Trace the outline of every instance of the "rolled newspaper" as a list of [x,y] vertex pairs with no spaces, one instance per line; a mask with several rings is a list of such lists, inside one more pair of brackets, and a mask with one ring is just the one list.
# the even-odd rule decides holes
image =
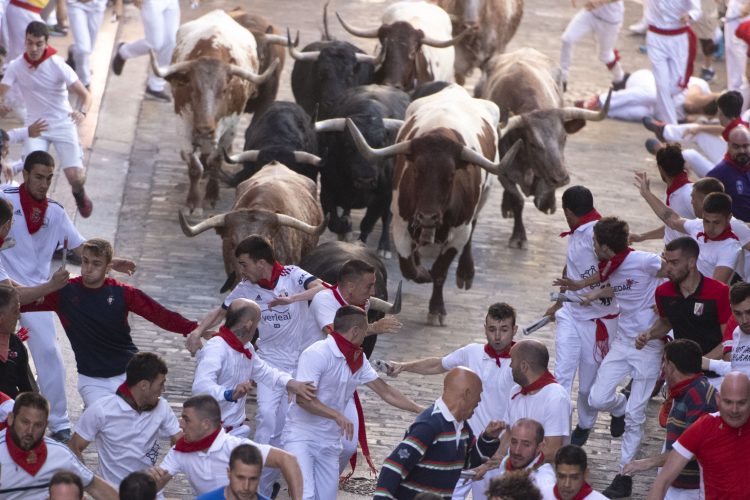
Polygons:
[[551,322],[552,318],[547,315],[545,315],[537,321],[526,327],[522,328],[523,335],[529,335],[534,332],[538,330],[546,325]]

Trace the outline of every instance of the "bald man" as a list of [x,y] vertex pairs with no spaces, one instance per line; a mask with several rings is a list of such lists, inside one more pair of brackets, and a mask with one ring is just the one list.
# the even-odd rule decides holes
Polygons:
[[[303,398],[309,399],[315,396],[315,389],[312,383],[295,381],[290,374],[274,368],[258,357],[251,343],[261,317],[259,306],[253,301],[245,299],[236,299],[230,304],[224,325],[220,327],[218,334],[211,338],[198,353],[192,391],[193,395],[208,394],[218,401],[221,411],[222,423],[226,432],[241,437],[248,437],[249,427],[244,424],[246,414],[245,409],[247,395],[253,381],[272,387],[285,389]],[[258,404],[262,405],[263,401],[258,400]]]
[[732,197],[732,213],[736,218],[746,222],[750,222],[750,178],[748,174],[750,167],[750,130],[744,126],[737,126],[729,133],[726,156],[711,170],[705,176],[718,179],[723,183],[726,193]]
[[691,459],[696,458],[701,468],[701,475],[706,498],[721,498],[732,499],[747,498],[747,489],[745,475],[750,466],[750,455],[746,452],[750,445],[750,381],[744,373],[733,371],[726,376],[716,397],[719,412],[705,415],[688,428],[676,441],[653,485],[648,497],[649,500],[663,499],[667,490]]
[[473,414],[480,400],[482,382],[476,373],[466,367],[456,367],[445,376],[442,396],[420,414],[408,430],[405,437],[384,462],[379,476],[374,498],[408,500],[423,492],[439,492],[444,499],[449,500],[466,462],[471,467],[476,467],[493,455],[499,446],[498,437],[505,425],[500,421],[491,421],[476,441],[467,421]]

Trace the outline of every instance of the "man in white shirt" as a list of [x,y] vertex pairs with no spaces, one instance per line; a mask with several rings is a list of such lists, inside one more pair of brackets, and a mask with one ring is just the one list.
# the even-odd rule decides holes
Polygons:
[[127,366],[125,381],[112,396],[100,399],[85,409],[77,423],[75,432],[67,445],[83,461],[82,454],[91,441],[95,441],[99,459],[99,472],[106,481],[118,487],[124,478],[132,472],[154,466],[158,457],[161,439],[170,438],[173,445],[180,431],[178,422],[168,403],[162,398],[168,370],[165,362],[155,354],[141,351],[131,359]]
[[731,338],[727,338],[725,332],[724,345],[724,359],[720,360],[703,357],[702,362],[702,370],[712,370],[722,376],[732,371],[738,371],[744,373],[750,377],[750,283],[744,282],[738,282],[731,287],[729,296],[730,304],[737,326],[731,333]]
[[209,395],[197,395],[184,401],[180,425],[183,435],[166,455],[160,465],[148,470],[157,482],[157,489],[161,490],[177,473],[184,473],[197,496],[224,486],[228,484],[227,470],[230,455],[233,449],[242,444],[250,444],[259,449],[263,457],[263,466],[280,468],[289,488],[289,493],[292,500],[301,500],[303,479],[297,460],[294,456],[280,449],[267,445],[259,444],[247,439],[227,434],[221,426],[221,411],[215,399]]
[[747,98],[747,90],[746,70],[748,46],[741,38],[737,37],[735,33],[740,24],[748,19],[748,11],[750,11],[750,4],[745,0],[728,0],[726,3],[726,9],[724,25],[725,54],[726,62],[727,89],[743,92]]
[[358,385],[365,384],[378,394],[384,401],[395,407],[416,413],[422,412],[422,408],[378,377],[361,349],[361,344],[368,330],[367,316],[364,310],[356,306],[346,305],[336,311],[331,334],[324,340],[317,342],[304,351],[300,357],[297,374],[299,380],[312,381],[317,389],[317,396],[309,401],[298,397],[290,407],[282,438],[286,450],[296,456],[305,477],[304,496],[306,500],[335,498],[338,485],[342,447],[341,436],[351,439],[354,432],[353,423],[342,413]]
[[562,500],[605,500],[607,497],[593,490],[587,481],[588,477],[587,458],[586,452],[580,447],[573,445],[567,445],[559,449],[555,456],[554,463],[556,482],[553,492],[554,498]]
[[[35,150],[48,151],[50,144],[54,146],[67,179],[71,186],[78,210],[82,217],[90,217],[94,206],[84,191],[85,175],[83,164],[83,155],[78,136],[77,127],[85,118],[91,104],[91,96],[73,71],[48,43],[49,32],[46,23],[35,21],[30,23],[26,29],[26,51],[22,56],[10,62],[0,83],[0,102],[12,86],[16,86],[22,93],[27,109],[25,125],[28,126],[40,119],[46,120],[48,127],[39,137],[26,139],[24,150],[25,157]],[[68,91],[74,92],[78,99],[78,107],[74,112],[68,100]],[[4,116],[10,110],[3,102],[0,106],[0,115]]]
[[[107,0],[67,0],[67,4],[69,20],[74,43],[69,48],[70,57],[74,63],[74,68],[82,84],[89,90],[91,82],[91,67],[89,63],[89,58],[93,51],[107,4]],[[120,10],[122,9],[122,0],[116,2]]]
[[64,445],[44,436],[49,408],[47,401],[38,393],[27,392],[19,395],[16,399],[12,413],[8,416],[8,428],[0,433],[0,496],[5,500],[43,500],[48,498],[48,488],[51,477],[59,470],[69,470],[81,477],[86,492],[98,500],[116,500],[118,496],[114,488],[83,465],[73,453]]

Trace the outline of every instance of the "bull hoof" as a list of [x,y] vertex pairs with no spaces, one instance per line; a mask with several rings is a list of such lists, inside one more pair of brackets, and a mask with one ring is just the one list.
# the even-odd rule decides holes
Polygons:
[[509,248],[523,249],[527,249],[528,244],[526,239],[516,238],[511,238],[508,244]]
[[445,321],[446,315],[437,313],[428,313],[427,318],[427,324],[430,326],[445,326]]
[[467,290],[471,289],[471,288],[473,284],[473,278],[468,278],[468,279],[461,277],[457,274],[456,277],[456,283],[458,288]]
[[388,250],[379,249],[377,252],[379,256],[385,259],[391,259],[392,257],[392,252]]
[[430,273],[425,268],[421,266],[417,268],[417,272],[413,282],[423,284],[426,283],[432,283],[433,279]]

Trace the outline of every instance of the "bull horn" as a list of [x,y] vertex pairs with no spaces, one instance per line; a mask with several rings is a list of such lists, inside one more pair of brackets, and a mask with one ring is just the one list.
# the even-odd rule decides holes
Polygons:
[[404,120],[389,118],[385,118],[384,117],[383,122],[384,127],[388,130],[399,130],[404,123]]
[[316,133],[327,132],[339,132],[344,130],[346,126],[346,120],[343,118],[333,118],[329,119],[320,121],[314,123],[315,131]]
[[400,142],[384,148],[378,149],[371,148],[355,124],[351,119],[347,118],[346,125],[360,153],[366,158],[371,161],[381,158],[385,158],[401,154],[409,154],[410,151],[411,141]]
[[467,162],[478,166],[486,170],[491,174],[498,175],[512,163],[520,147],[522,141],[519,138],[508,151],[503,156],[497,164],[489,160],[481,154],[465,146],[463,148],[461,155],[461,159]]
[[501,138],[514,129],[519,128],[523,125],[523,117],[520,115],[517,115],[510,117],[505,125],[501,127],[498,131],[499,138]]
[[182,211],[178,211],[179,220],[181,228],[184,234],[189,237],[194,237],[209,229],[223,227],[225,222],[226,214],[219,214],[202,221],[194,226],[191,226],[187,221]]
[[[306,233],[311,235],[320,234],[320,227],[311,225],[304,222],[296,218],[283,214],[276,213],[276,218],[278,226],[284,226],[299,230]],[[324,218],[324,225],[326,222]]]
[[286,46],[288,43],[287,37],[281,35],[271,34],[263,35],[263,39],[266,43],[271,44],[278,45],[282,45]]
[[380,27],[369,29],[356,28],[346,23],[338,12],[335,13],[340,23],[345,30],[351,34],[358,37],[367,38],[377,38]]
[[596,111],[574,107],[566,107],[561,109],[561,117],[563,121],[567,121],[577,119],[581,119],[589,121],[601,121],[606,118],[609,110],[612,92],[612,88],[610,88],[604,105],[601,110]]
[[156,60],[156,56],[153,50],[149,50],[151,66],[153,70],[155,75],[161,78],[166,78],[170,76],[175,73],[183,71],[189,68],[192,63],[191,61],[185,61],[174,63],[165,68],[159,66]]
[[294,156],[295,162],[308,164],[313,166],[317,166],[322,162],[321,158],[311,153],[303,151],[294,151]]
[[279,60],[276,58],[262,74],[258,74],[235,65],[230,65],[230,74],[247,80],[257,85],[261,85],[268,81],[273,75],[279,64]]
[[425,35],[421,40],[421,44],[426,45],[437,48],[447,48],[455,45],[470,34],[476,30],[469,29],[465,29],[458,35],[450,39],[446,40],[436,40],[429,37]]
[[375,66],[379,56],[375,56],[367,54],[360,53],[356,53],[355,56],[356,61],[361,63],[362,62],[372,62]]
[[398,314],[401,312],[402,294],[402,281],[399,281],[399,283],[393,303],[391,303],[376,297],[370,297],[369,301],[370,303],[370,309],[388,314]]
[[195,165],[195,167],[198,171],[198,175],[202,175],[205,170],[205,168],[203,164],[200,159],[200,156],[194,151],[193,150],[190,157]]
[[222,149],[224,157],[225,162],[229,164],[233,164],[256,161],[260,153],[260,150],[248,150],[238,154],[230,156],[227,152],[226,149]]
[[288,51],[291,57],[297,61],[308,61],[312,62],[317,61],[321,51],[309,51],[303,52],[296,49],[299,42],[299,31],[293,44],[291,37],[289,29],[287,29],[287,43]]
[[334,40],[329,33],[329,29],[327,17],[327,10],[330,2],[327,1],[323,7],[323,40],[328,41]]

